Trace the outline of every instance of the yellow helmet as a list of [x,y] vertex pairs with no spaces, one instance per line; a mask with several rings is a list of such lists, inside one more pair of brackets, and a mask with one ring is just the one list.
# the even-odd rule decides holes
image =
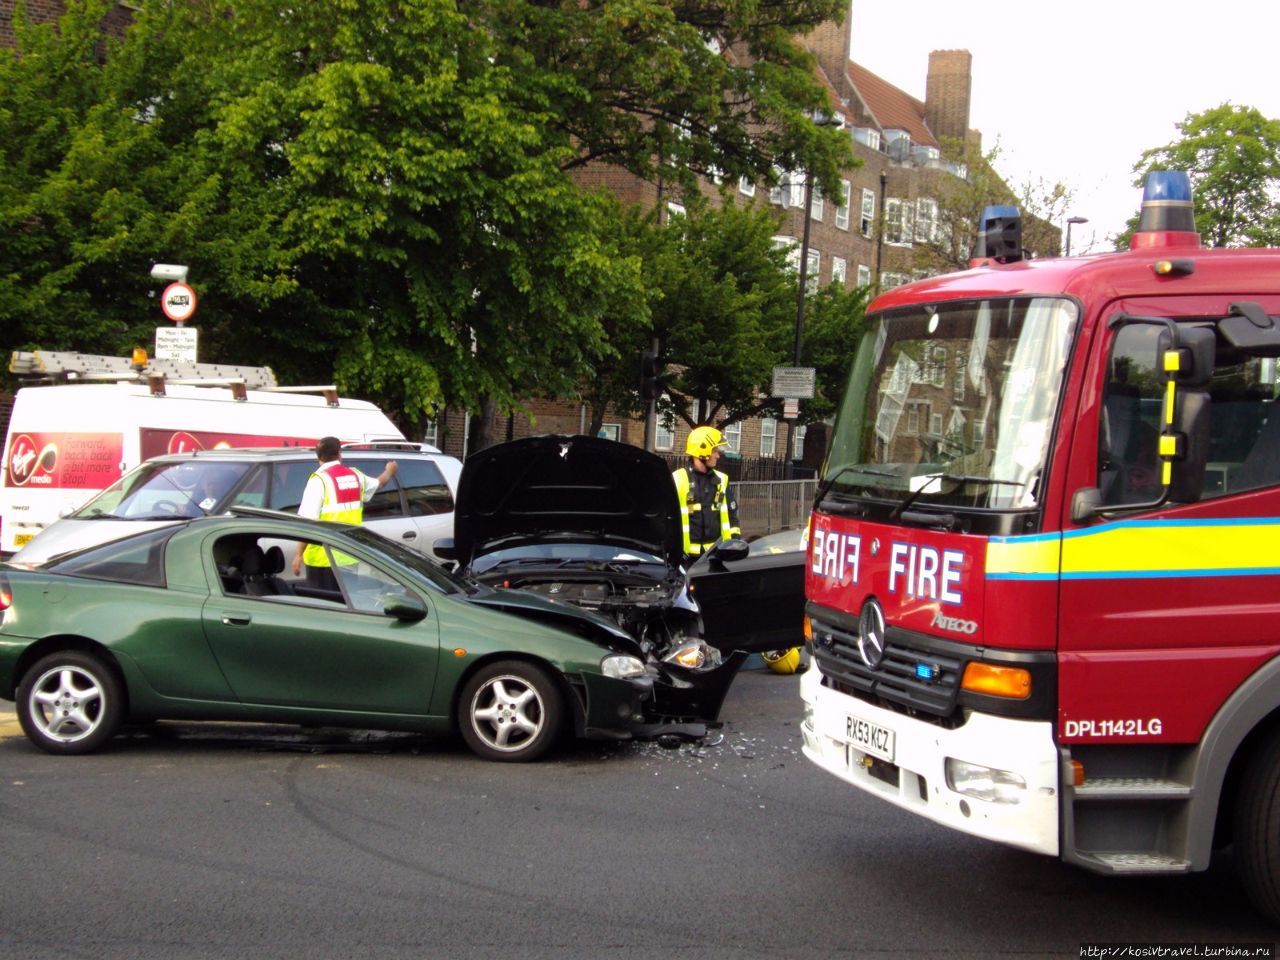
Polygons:
[[716,448],[728,445],[719,430],[709,426],[700,426],[694,428],[689,435],[686,445],[686,454],[695,457],[709,457]]
[[794,674],[799,667],[801,658],[799,646],[781,650],[767,651],[761,654],[762,658],[771,671],[781,674]]

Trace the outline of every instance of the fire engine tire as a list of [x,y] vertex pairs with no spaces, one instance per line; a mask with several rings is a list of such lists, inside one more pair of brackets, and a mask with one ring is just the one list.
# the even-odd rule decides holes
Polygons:
[[1280,922],[1280,729],[1266,736],[1246,767],[1238,789],[1234,815],[1234,854],[1240,879],[1254,905],[1273,922]]

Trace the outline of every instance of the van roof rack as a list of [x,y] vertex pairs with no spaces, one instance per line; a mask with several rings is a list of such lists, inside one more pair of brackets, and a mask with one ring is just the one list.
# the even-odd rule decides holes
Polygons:
[[13,351],[8,370],[18,377],[51,382],[73,382],[83,380],[132,380],[142,383],[156,377],[163,377],[171,383],[181,382],[191,384],[222,385],[239,384],[248,389],[279,389],[271,367],[259,367],[151,359],[141,368],[135,367],[129,358],[66,352],[37,350],[33,351]]

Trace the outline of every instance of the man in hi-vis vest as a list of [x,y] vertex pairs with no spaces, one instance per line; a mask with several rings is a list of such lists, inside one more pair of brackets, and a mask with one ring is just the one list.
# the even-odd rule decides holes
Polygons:
[[[396,474],[399,465],[392,460],[377,478],[371,478],[360,471],[342,464],[340,459],[341,443],[336,437],[324,437],[316,444],[316,454],[321,464],[308,479],[298,511],[299,516],[310,519],[360,525],[363,518],[363,504]],[[330,566],[330,558],[322,546],[300,542],[292,562],[293,574],[298,575],[305,562],[308,585],[338,591],[338,585]]]
[[720,431],[710,426],[699,426],[692,430],[687,440],[686,451],[690,458],[689,465],[675,470],[673,474],[681,515],[684,551],[687,564],[719,540],[742,536],[737,517],[736,500],[730,495],[728,475],[714,469],[720,456],[719,448],[727,445]]

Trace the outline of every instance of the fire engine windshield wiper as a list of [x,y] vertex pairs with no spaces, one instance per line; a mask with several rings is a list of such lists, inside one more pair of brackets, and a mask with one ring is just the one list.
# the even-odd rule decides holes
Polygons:
[[900,474],[893,471],[883,470],[854,463],[849,463],[833,468],[818,488],[813,503],[820,503],[830,491],[835,482],[847,473],[858,473],[878,477],[897,478]]
[[[990,478],[980,476],[938,473],[912,479],[921,479],[925,481],[896,506],[889,517],[890,523],[898,520],[907,509],[925,492],[941,492],[940,487],[943,482],[957,484],[974,483],[988,486],[995,485],[1004,485],[1020,487],[1026,486],[1025,482]],[[937,482],[937,489],[929,490]]]

